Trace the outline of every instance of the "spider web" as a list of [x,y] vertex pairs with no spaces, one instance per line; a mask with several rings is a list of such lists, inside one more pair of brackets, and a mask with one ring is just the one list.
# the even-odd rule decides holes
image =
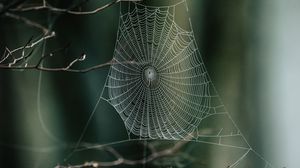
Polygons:
[[[148,6],[141,3],[130,2],[128,8],[120,10],[120,16],[118,33],[113,60],[113,64],[110,68],[105,84],[100,97],[91,116],[92,117],[98,106],[101,99],[108,102],[116,111],[122,119],[126,128],[128,135],[128,141],[139,140],[171,140],[190,141],[219,146],[242,151],[240,156],[231,163],[229,167],[235,167],[241,164],[250,153],[254,154],[257,158],[263,162],[263,168],[272,167],[270,163],[267,161],[251,147],[225,108],[210,78],[200,54],[194,35],[190,18],[189,21],[188,29],[184,28],[176,23],[176,8],[183,5],[188,13],[188,7],[185,0],[176,4],[160,7],[152,6]],[[79,140],[78,144],[80,143],[87,127],[86,126]],[[92,146],[78,151],[95,148]]]
[[[130,133],[142,137],[169,139],[183,139],[195,130],[201,122],[205,118],[223,111],[223,105],[215,105],[211,103],[218,96],[210,91],[211,83],[204,66],[203,62],[199,59],[196,47],[192,32],[181,29],[174,21],[174,8],[163,8],[153,9],[135,7],[132,11],[121,16],[119,32],[119,36],[116,47],[114,57],[115,64],[111,67],[106,86],[109,98],[107,100],[116,110],[120,115],[123,120],[126,127]],[[149,67],[153,67],[157,73],[156,86],[151,87],[148,83],[144,76],[144,71]]]

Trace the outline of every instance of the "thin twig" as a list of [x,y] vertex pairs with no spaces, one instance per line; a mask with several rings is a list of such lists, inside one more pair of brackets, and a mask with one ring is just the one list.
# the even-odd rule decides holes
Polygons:
[[[11,67],[4,65],[0,65],[0,69],[19,70],[36,70],[48,72],[64,72],[81,73],[86,73],[95,70],[110,66],[111,65],[118,64],[120,64],[112,60],[105,63],[92,66],[87,68],[81,69],[73,69],[71,68],[74,63],[79,61],[76,58],[75,60],[68,64],[67,66],[63,67],[55,68],[51,68],[40,66],[41,64],[34,65],[20,66],[11,66]],[[126,63],[131,64],[137,64],[137,63],[133,61],[129,61]]]
[[48,10],[54,12],[71,14],[76,15],[88,15],[95,14],[116,4],[122,1],[143,1],[141,0],[115,0],[102,6],[97,8],[93,10],[87,11],[77,11],[68,9],[60,8],[55,7],[50,5],[47,1],[44,0],[42,5],[33,6],[27,7],[18,7],[14,9],[9,10],[11,11],[18,12],[35,11],[44,10]]
[[10,56],[11,56],[16,52],[21,50],[33,48],[34,47],[42,42],[55,36],[55,32],[53,32],[47,35],[42,37],[34,42],[30,43],[32,44],[27,44],[23,46],[16,48],[12,50],[9,50],[7,47],[6,50],[9,51],[1,60],[0,58],[0,64],[7,60],[9,57]]

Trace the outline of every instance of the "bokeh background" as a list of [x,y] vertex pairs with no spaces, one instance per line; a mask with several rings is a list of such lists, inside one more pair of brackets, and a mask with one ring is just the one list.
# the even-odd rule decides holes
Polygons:
[[[300,166],[300,143],[299,105],[300,81],[299,75],[300,69],[300,20],[300,1],[296,0],[187,0],[196,40],[209,73],[227,109],[253,148],[276,167],[296,168]],[[40,72],[35,70],[21,71],[0,69],[0,167],[24,167],[32,168],[39,167],[43,168],[68,163],[77,164],[107,156],[101,155],[94,151],[76,152],[70,160],[64,161],[80,136],[103,87],[108,71],[108,66],[88,73]],[[45,66],[63,66],[84,52],[88,56],[86,61],[75,66],[75,68],[83,68],[107,62],[112,58],[118,27],[119,5],[115,5],[103,11],[96,14],[84,16],[78,16],[39,11],[16,13],[32,19],[55,31],[56,37],[39,46],[34,52],[34,58],[38,57],[43,51],[50,52],[63,46],[70,45],[69,49],[46,61]],[[109,104],[101,102],[84,136],[83,141],[95,144],[100,144],[118,141],[126,138],[126,131],[119,116]],[[3,54],[4,47],[15,48],[23,45],[32,37],[39,37],[41,33],[38,29],[30,27],[19,21],[6,17],[1,13],[0,18],[0,50]],[[199,160],[189,163],[186,167],[212,167],[213,163],[219,161],[225,154],[214,156],[204,145],[192,144],[186,150],[194,150],[193,154]],[[119,144],[120,149],[127,155],[143,155],[144,149],[139,143]],[[81,1],[68,1],[50,0],[51,5],[63,8],[69,8]],[[84,5],[84,9],[93,9],[111,1],[105,0],[101,1],[91,0]],[[160,166],[146,165],[143,167],[170,167],[173,163]],[[0,1],[4,5],[12,1]],[[250,167],[256,164],[249,160]],[[225,167],[230,163],[222,163]],[[171,0],[165,3],[175,3]],[[41,1],[27,1],[37,3]],[[125,153],[129,151],[134,153]]]

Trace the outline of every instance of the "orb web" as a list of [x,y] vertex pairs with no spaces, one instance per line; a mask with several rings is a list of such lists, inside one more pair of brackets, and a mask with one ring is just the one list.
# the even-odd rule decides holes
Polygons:
[[116,110],[121,117],[128,131],[133,134],[142,137],[169,139],[183,139],[193,132],[204,118],[208,115],[216,111],[210,104],[212,96],[210,93],[210,81],[208,77],[203,63],[199,56],[192,31],[183,30],[175,21],[175,10],[176,6],[160,7],[148,7],[135,3],[133,8],[129,9],[127,13],[122,13],[119,24],[118,37],[114,54],[114,63],[111,67],[108,77],[107,83],[108,93],[108,101]]

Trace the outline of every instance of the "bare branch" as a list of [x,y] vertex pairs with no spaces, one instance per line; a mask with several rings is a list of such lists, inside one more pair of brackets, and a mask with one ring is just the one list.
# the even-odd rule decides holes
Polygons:
[[27,7],[20,6],[16,8],[9,10],[11,11],[18,12],[35,11],[44,10],[48,10],[54,12],[60,13],[64,13],[76,15],[88,15],[95,14],[116,4],[123,1],[143,1],[141,0],[115,0],[102,6],[97,8],[93,10],[87,11],[79,11],[67,9],[62,8],[58,8],[51,5],[45,0],[42,1],[44,2],[40,5],[35,5]]
[[[37,70],[51,72],[69,72],[84,73],[88,72],[108,66],[117,63],[112,60],[105,63],[96,65],[83,69],[72,69],[72,66],[77,63],[85,60],[86,55],[84,54],[70,62],[67,66],[51,68],[42,66],[45,59],[51,57],[53,53],[46,55],[41,56],[41,57],[36,64],[28,64],[27,60],[33,53],[35,47],[46,40],[56,36],[54,31],[50,33],[50,30],[45,27],[37,22],[11,12],[20,12],[33,11],[48,10],[53,12],[73,14],[76,15],[88,15],[97,13],[106,9],[113,5],[118,3],[122,1],[143,1],[141,0],[115,0],[102,6],[90,11],[77,11],[70,9],[66,9],[54,7],[44,0],[40,4],[27,7],[23,6],[25,1],[21,0],[3,7],[3,10],[1,10],[1,14],[6,17],[14,19],[23,23],[31,27],[34,27],[39,29],[43,32],[44,36],[36,41],[34,42],[29,41],[26,45],[13,49],[12,50],[6,47],[2,57],[0,59],[0,69],[23,70]],[[24,54],[28,49],[32,49],[28,54]],[[15,55],[17,52],[21,52],[20,56]],[[82,5],[83,2],[76,6],[79,7]],[[135,62],[128,61],[128,63],[133,63]]]
[[[28,66],[26,61],[33,53],[34,48],[39,44],[43,42],[48,39],[52,38],[55,36],[55,32],[53,32],[49,34],[44,36],[33,42],[32,43],[32,38],[23,46],[10,50],[7,46],[2,56],[2,58],[0,58],[0,69],[26,69]],[[21,56],[15,56],[16,51],[17,52],[21,52]],[[23,66],[18,66],[15,64],[19,64],[20,62],[26,64]],[[25,54],[25,50],[29,50],[27,49],[33,49],[27,54]]]
[[[110,145],[116,144],[114,143],[113,143],[105,145],[97,145],[92,148],[87,147],[87,149],[94,149],[106,151],[108,152],[116,158],[114,161],[107,162],[95,161],[87,162],[81,165],[70,165],[66,166],[58,165],[54,168],[90,168],[111,167],[121,165],[141,165],[152,162],[153,161],[162,158],[171,156],[175,156],[179,151],[182,148],[188,143],[190,142],[189,140],[193,139],[193,136],[197,133],[195,132],[186,136],[185,140],[183,141],[179,141],[176,143],[171,147],[166,149],[160,150],[155,149],[155,145],[154,145],[150,143],[144,144],[142,145],[146,145],[148,149],[150,149],[151,154],[140,159],[135,160],[127,159],[123,156]],[[126,141],[121,141],[124,142],[128,142]]]
[[[50,53],[42,55],[35,64],[28,64],[27,59],[31,56],[32,56],[34,50],[37,45],[55,36],[55,32],[52,32],[51,34],[44,36],[36,41],[32,42],[32,38],[28,40],[28,41],[25,45],[12,50],[6,47],[4,52],[2,58],[0,58],[0,69],[17,70],[36,70],[50,72],[65,72],[82,73],[86,73],[95,70],[103,68],[114,64],[118,64],[119,63],[115,60],[111,60],[105,63],[99,64],[89,67],[81,69],[73,69],[73,65],[77,63],[85,61],[87,56],[83,52],[80,56],[73,60],[65,66],[61,67],[47,67],[43,66],[43,64],[45,60],[54,56],[54,54],[65,50],[68,46],[58,49]],[[139,64],[133,60],[128,60],[130,61],[123,62],[121,63],[130,64]],[[22,52],[20,56],[16,56],[14,55],[18,52]],[[31,49],[29,53],[25,54],[25,50],[29,50],[27,49]]]
[[12,55],[16,52],[21,50],[28,49],[32,48],[46,40],[51,38],[54,37],[55,37],[55,32],[53,32],[49,34],[45,36],[44,36],[41,38],[30,44],[25,45],[12,50],[9,50],[7,47],[6,49],[10,52],[4,56],[4,57],[0,59],[0,64],[7,60],[7,58],[11,55]]
[[87,162],[81,165],[70,165],[66,166],[58,165],[54,168],[92,168],[109,167],[121,165],[141,165],[152,162],[153,161],[157,159],[165,157],[172,156],[179,152],[180,149],[190,141],[178,141],[173,147],[159,151],[152,152],[150,155],[143,157],[145,158],[135,160],[127,159],[118,152],[113,148],[110,146],[106,146],[101,149],[104,150],[108,152],[113,155],[116,159],[113,161],[107,162],[95,161]]
[[[65,72],[82,73],[86,73],[94,70],[101,69],[108,66],[116,64],[120,64],[119,63],[113,60],[111,60],[105,63],[92,66],[87,68],[81,69],[72,69],[72,67],[75,63],[79,62],[84,61],[86,56],[84,55],[71,61],[68,65],[64,67],[50,68],[42,66],[42,62],[47,58],[49,58],[46,56],[41,58],[36,65],[28,65],[28,64],[25,66],[12,66],[12,63],[11,62],[8,66],[6,65],[1,65],[0,63],[0,69],[19,70],[36,70],[48,72]],[[138,64],[134,61],[128,61],[124,63],[133,64]],[[20,60],[20,58],[16,58],[18,59],[13,59],[15,60]],[[16,61],[13,63],[14,65]],[[51,55],[48,56],[51,57]]]

